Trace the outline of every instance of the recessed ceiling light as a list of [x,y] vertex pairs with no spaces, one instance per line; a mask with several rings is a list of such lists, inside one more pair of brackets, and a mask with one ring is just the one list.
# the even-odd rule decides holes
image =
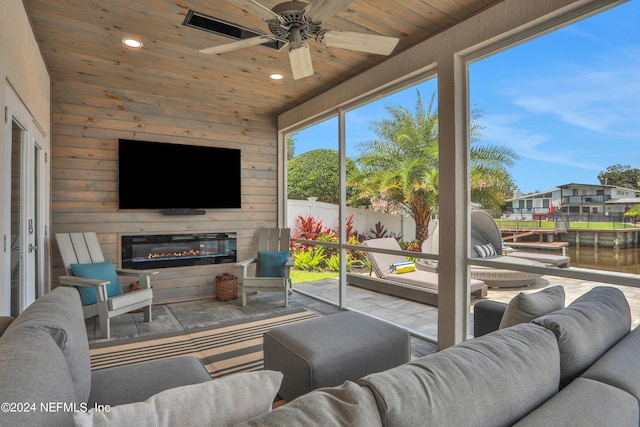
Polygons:
[[283,79],[284,76],[282,74],[276,73],[272,73],[270,76],[270,78],[274,80],[278,80]]
[[136,39],[130,38],[126,38],[122,40],[122,43],[126,46],[132,48],[141,48],[143,45],[144,44],[140,41]]

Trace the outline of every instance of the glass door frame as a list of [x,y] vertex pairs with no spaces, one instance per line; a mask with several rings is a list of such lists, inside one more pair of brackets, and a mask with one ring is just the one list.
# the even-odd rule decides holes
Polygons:
[[[49,175],[46,171],[47,159],[47,137],[11,86],[8,83],[5,87],[5,126],[4,137],[5,143],[0,154],[0,189],[0,226],[2,230],[2,258],[0,264],[0,275],[3,285],[0,285],[0,315],[19,314],[38,297],[48,292],[48,245],[47,240],[48,228],[49,205],[47,184]],[[14,124],[20,128],[19,156],[20,160],[20,203],[19,213],[20,241],[15,243],[20,251],[19,281],[17,306],[12,314],[11,299],[12,268],[11,263],[12,243],[12,193],[11,189],[12,175],[12,141]]]

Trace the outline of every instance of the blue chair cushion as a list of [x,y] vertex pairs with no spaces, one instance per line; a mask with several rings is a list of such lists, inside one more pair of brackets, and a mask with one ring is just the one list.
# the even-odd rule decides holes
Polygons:
[[[92,279],[109,280],[110,282],[107,286],[107,296],[111,297],[119,295],[123,293],[115,268],[111,260],[101,262],[84,264],[70,264],[74,276]],[[88,305],[95,304],[97,300],[96,292],[94,288],[79,286],[80,295],[83,305]]]
[[256,277],[286,277],[286,270],[285,266],[290,256],[290,251],[258,251]]

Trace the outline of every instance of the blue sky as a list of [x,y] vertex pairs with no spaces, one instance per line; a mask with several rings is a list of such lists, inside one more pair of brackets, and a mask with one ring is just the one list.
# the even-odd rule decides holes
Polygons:
[[[570,182],[598,184],[597,175],[608,167],[619,163],[640,169],[640,24],[640,1],[635,0],[476,62],[470,65],[470,100],[472,105],[481,109],[484,114],[478,122],[484,127],[480,143],[512,147],[521,158],[510,171],[516,184],[522,192],[542,191]],[[432,80],[347,113],[347,156],[356,155],[357,144],[374,137],[370,130],[371,122],[386,118],[385,105],[398,105],[413,108],[418,88],[426,105],[436,88],[436,82]],[[316,148],[337,148],[337,119],[330,119],[296,134],[296,154]]]

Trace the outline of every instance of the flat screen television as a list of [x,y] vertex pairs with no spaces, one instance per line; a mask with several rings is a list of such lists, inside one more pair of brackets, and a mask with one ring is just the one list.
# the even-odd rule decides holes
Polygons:
[[212,147],[119,139],[119,209],[158,209],[184,211],[199,209],[241,208],[241,181],[240,150]]

